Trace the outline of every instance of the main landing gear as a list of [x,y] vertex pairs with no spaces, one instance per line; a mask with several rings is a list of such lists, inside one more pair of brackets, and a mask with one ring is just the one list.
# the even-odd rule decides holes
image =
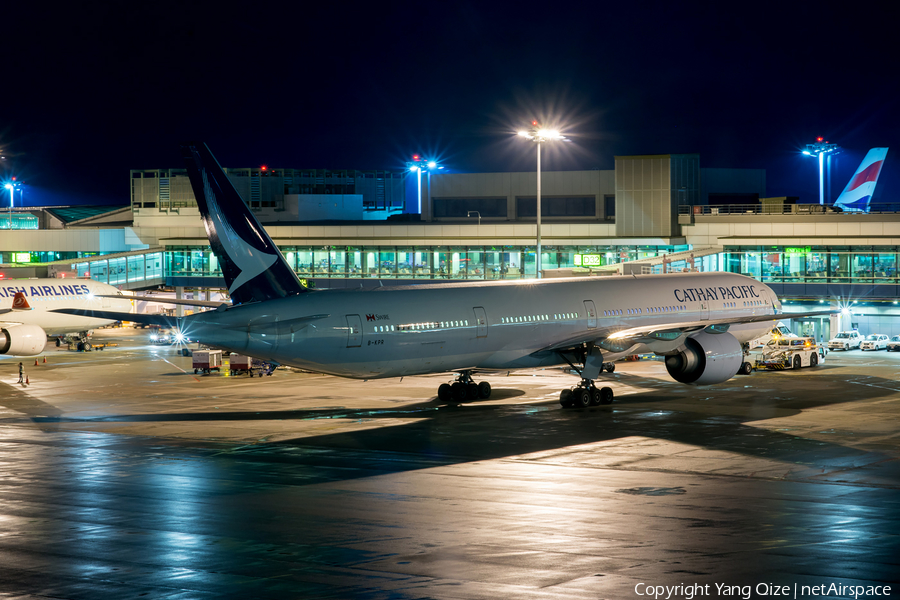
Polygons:
[[598,389],[593,382],[604,370],[609,373],[615,372],[615,365],[611,362],[603,362],[601,353],[597,347],[589,346],[577,354],[576,360],[580,359],[584,368],[578,369],[566,354],[562,355],[572,368],[578,372],[581,377],[581,382],[573,389],[565,389],[560,392],[559,402],[563,408],[585,408],[590,406],[605,405],[611,404],[614,399],[614,393],[611,387],[602,387]]
[[592,380],[582,380],[580,384],[573,389],[565,389],[560,392],[560,403],[562,407],[567,408],[575,407],[578,408],[585,408],[590,406],[605,405],[611,404],[614,399],[614,391],[609,387],[596,388]]
[[486,380],[476,384],[472,379],[470,371],[463,371],[458,374],[457,380],[451,384],[446,383],[439,386],[438,391],[438,398],[442,401],[447,402],[452,401],[461,402],[469,400],[486,399],[490,397],[491,393],[491,386]]

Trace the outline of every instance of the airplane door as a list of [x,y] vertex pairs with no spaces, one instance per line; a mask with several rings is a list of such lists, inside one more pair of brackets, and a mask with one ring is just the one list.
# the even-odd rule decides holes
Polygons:
[[700,301],[700,320],[709,320],[709,309],[710,305],[709,301]]
[[588,328],[597,328],[597,315],[594,303],[592,300],[585,300],[584,303],[585,308],[587,317],[587,324]]
[[348,335],[347,347],[361,347],[362,329],[361,319],[359,315],[346,315]]
[[487,326],[486,313],[484,307],[474,307],[477,336],[479,338],[487,337],[488,330]]

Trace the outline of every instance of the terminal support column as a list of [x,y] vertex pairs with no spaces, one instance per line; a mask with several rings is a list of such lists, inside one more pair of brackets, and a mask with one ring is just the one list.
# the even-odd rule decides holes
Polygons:
[[[184,286],[176,286],[175,291],[176,299],[180,300],[184,299]],[[178,304],[176,307],[176,317],[184,317],[184,305]]]

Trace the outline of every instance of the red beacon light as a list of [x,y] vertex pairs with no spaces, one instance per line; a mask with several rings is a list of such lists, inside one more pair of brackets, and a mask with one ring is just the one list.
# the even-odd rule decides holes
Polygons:
[[817,142],[821,142],[825,139],[824,138],[820,136],[820,137],[815,138],[817,139]]
[[420,155],[418,154],[414,154],[412,157],[414,161],[420,161],[421,159]]
[[262,165],[261,167],[261,171],[267,171],[267,167],[266,165]]

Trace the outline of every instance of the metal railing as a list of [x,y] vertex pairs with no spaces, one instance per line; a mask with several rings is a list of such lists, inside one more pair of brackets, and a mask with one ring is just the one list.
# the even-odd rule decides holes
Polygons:
[[679,206],[679,215],[707,216],[724,215],[794,215],[849,214],[887,214],[900,213],[900,203],[886,203],[870,204],[867,213],[844,211],[837,207],[814,204],[775,204],[745,204],[723,205],[685,205]]

